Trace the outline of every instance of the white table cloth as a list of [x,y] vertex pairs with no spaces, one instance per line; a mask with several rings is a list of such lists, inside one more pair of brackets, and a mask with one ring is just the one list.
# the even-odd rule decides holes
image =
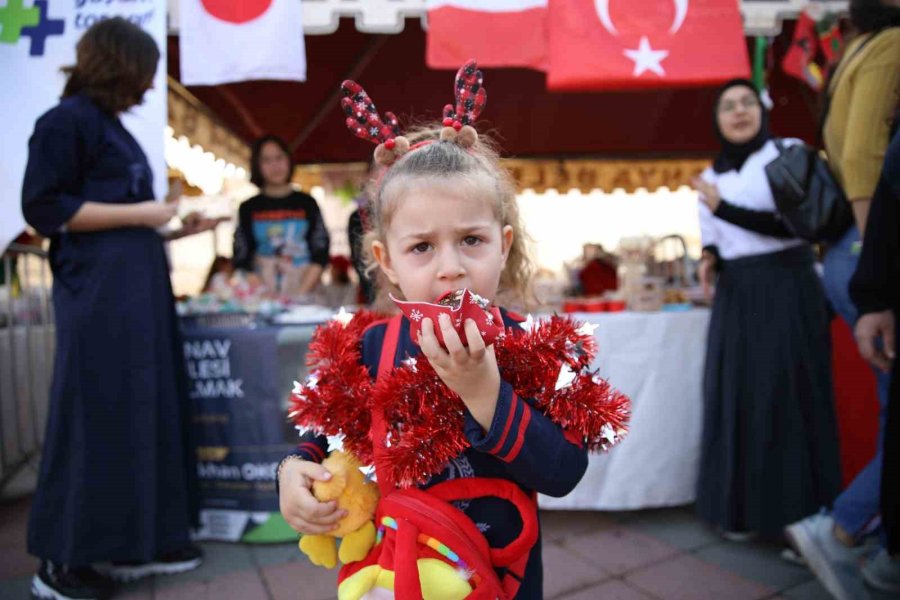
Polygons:
[[575,314],[576,319],[598,325],[595,334],[599,349],[594,365],[602,377],[631,398],[632,410],[628,436],[608,453],[591,455],[587,472],[575,490],[564,498],[540,497],[540,507],[548,509],[579,509],[624,510],[685,504],[694,501],[702,426],[702,377],[709,313],[705,308],[683,312]]

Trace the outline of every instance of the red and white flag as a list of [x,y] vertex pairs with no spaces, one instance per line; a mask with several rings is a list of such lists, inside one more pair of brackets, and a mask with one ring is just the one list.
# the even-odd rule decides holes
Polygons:
[[306,61],[302,22],[301,0],[180,0],[180,51],[181,82],[186,85],[213,85],[250,80],[306,80]]
[[477,59],[479,67],[524,67],[543,70],[546,64],[547,52],[547,38],[546,21],[548,0],[427,0],[428,32],[427,37],[426,63],[431,68],[457,69],[472,57]]
[[652,88],[715,84],[736,77],[750,77],[750,66],[738,0],[550,0],[548,17],[549,56],[547,88],[560,91]]

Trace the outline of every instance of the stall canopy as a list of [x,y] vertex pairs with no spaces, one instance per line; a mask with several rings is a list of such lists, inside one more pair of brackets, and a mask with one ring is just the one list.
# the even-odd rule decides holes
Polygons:
[[[304,83],[260,81],[214,86],[193,86],[188,90],[239,137],[248,142],[268,132],[280,135],[294,147],[294,158],[300,163],[319,163],[365,161],[371,156],[371,147],[350,135],[344,128],[338,92],[341,81],[350,78],[362,82],[380,110],[393,110],[408,125],[411,115],[417,119],[439,119],[441,108],[453,99],[452,71],[434,71],[425,66],[425,34],[418,18],[408,19],[401,33],[377,34],[359,32],[353,19],[342,18],[331,35],[307,35],[308,81]],[[548,93],[543,73],[522,69],[487,69],[485,74],[489,100],[480,127],[495,130],[506,154],[522,158],[554,157],[559,158],[705,158],[717,149],[711,129],[711,110],[715,89],[693,88],[658,91],[587,93]],[[787,21],[781,33],[773,39],[769,60],[771,71],[770,85],[774,102],[773,129],[779,135],[800,137],[812,142],[816,137],[818,97],[800,81],[783,74],[778,66],[790,43],[793,25]],[[179,76],[178,37],[171,34],[168,41],[168,72],[177,80]]]

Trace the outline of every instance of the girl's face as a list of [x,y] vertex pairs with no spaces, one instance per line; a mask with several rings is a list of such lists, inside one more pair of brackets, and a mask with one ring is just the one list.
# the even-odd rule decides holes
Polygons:
[[262,145],[259,157],[259,165],[261,174],[265,184],[276,185],[287,183],[289,178],[290,162],[288,157],[278,144],[274,142],[267,142]]
[[762,108],[755,93],[749,88],[742,86],[736,86],[728,89],[722,94],[717,107],[717,118],[720,130],[725,139],[735,144],[742,144],[752,140],[760,129],[762,116]]
[[385,242],[373,242],[373,256],[390,281],[400,289],[407,300],[432,302],[446,292],[466,288],[487,299],[494,300],[513,238],[512,226],[502,226],[494,214],[490,197],[483,193],[468,192],[448,185],[424,185],[420,183],[409,188],[394,201],[393,212],[385,233]]

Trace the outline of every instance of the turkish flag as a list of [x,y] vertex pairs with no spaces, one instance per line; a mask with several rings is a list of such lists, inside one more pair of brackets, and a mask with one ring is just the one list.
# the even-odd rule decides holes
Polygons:
[[306,81],[305,45],[302,26],[302,10],[300,0],[180,0],[181,25],[179,38],[180,50],[181,82],[186,85],[213,85],[250,80],[283,80]]
[[716,84],[735,77],[750,77],[750,68],[738,0],[552,0],[549,5],[548,23],[549,41],[548,89],[559,91],[653,88]]
[[471,58],[477,59],[479,67],[524,67],[543,70],[547,56],[547,39],[546,24],[548,0],[430,0],[426,3],[428,24],[426,56],[426,63],[431,68],[457,69]]

